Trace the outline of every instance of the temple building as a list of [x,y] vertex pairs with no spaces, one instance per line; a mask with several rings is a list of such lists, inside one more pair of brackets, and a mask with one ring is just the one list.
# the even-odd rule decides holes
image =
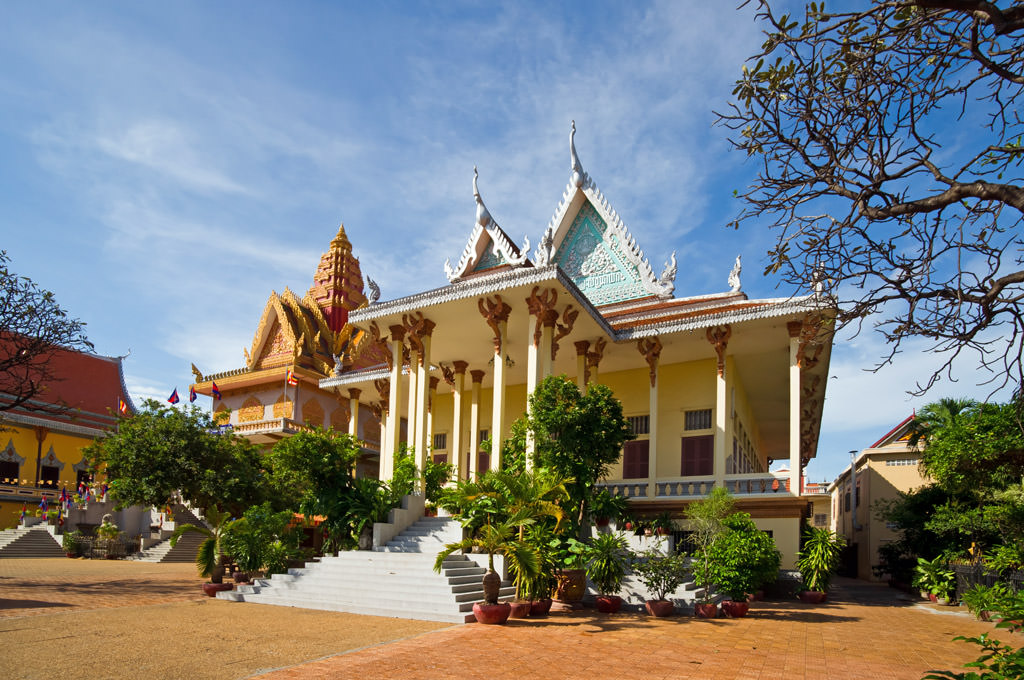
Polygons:
[[[193,363],[192,369],[196,380],[192,387],[197,393],[214,397],[214,418],[256,443],[269,445],[308,426],[324,426],[355,435],[365,446],[357,473],[375,477],[379,466],[380,428],[370,408],[359,409],[361,390],[355,386],[344,391],[321,388],[320,381],[339,372],[361,371],[384,364],[386,357],[382,349],[361,341],[362,332],[348,323],[350,313],[368,304],[359,263],[342,225],[313,275],[313,285],[301,298],[286,287],[281,295],[272,291],[259,321],[250,348],[244,349],[245,366],[205,376]],[[358,356],[351,350],[359,345]]]
[[15,406],[14,395],[0,393],[0,403],[6,407],[0,415],[0,529],[16,526],[23,508],[32,514],[45,496],[49,508],[48,521],[56,523],[58,501],[63,489],[73,495],[81,484],[91,485],[93,481],[83,450],[117,423],[119,411],[126,416],[134,410],[124,382],[122,359],[54,347],[47,360],[49,375],[55,376],[29,402]]
[[[679,518],[687,504],[706,496],[715,485],[727,487],[761,528],[771,532],[784,556],[783,568],[792,568],[809,505],[802,493],[803,468],[816,453],[831,347],[831,302],[816,291],[801,297],[751,300],[741,289],[739,257],[727,278],[728,290],[676,297],[674,253],[657,274],[617,213],[582,166],[574,146],[575,125],[570,136],[570,178],[560,203],[531,253],[529,239],[519,247],[494,220],[484,203],[474,170],[475,217],[462,255],[444,265],[449,285],[384,302],[362,296],[358,267],[342,232],[321,264],[315,287],[301,300],[289,293],[272,296],[254,340],[247,368],[214,377],[227,401],[234,399],[238,429],[273,439],[303,421],[347,427],[363,439],[368,450],[380,452],[377,475],[390,478],[395,453],[405,441],[423,466],[428,456],[451,463],[460,480],[500,466],[501,445],[513,421],[527,410],[527,397],[544,376],[566,374],[583,388],[598,381],[610,387],[623,405],[635,435],[604,485],[615,494],[627,496],[636,514],[668,512]],[[283,383],[289,366],[299,375],[304,396],[291,395]],[[771,472],[773,461],[786,461],[787,471]],[[484,453],[483,440],[490,440],[492,455]]]

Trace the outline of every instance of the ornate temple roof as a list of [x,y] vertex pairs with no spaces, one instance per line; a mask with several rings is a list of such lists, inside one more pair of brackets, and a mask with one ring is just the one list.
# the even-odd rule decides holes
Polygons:
[[385,356],[378,347],[362,342],[362,333],[356,332],[348,322],[350,312],[371,304],[364,293],[364,283],[358,259],[353,256],[351,244],[342,224],[328,250],[322,255],[309,290],[301,297],[286,287],[283,293],[271,292],[255,332],[250,348],[244,349],[246,363],[244,367],[205,376],[194,366],[196,391],[209,394],[211,381],[267,373],[277,376],[283,370],[293,370],[299,379],[306,379],[313,384],[335,372],[338,365],[347,364],[361,367],[384,364]]

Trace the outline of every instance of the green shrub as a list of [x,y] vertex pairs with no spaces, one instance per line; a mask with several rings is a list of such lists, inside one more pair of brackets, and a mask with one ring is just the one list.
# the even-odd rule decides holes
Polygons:
[[632,567],[633,571],[640,579],[654,600],[664,600],[684,582],[687,574],[686,559],[685,555],[676,553],[668,555],[660,551],[661,541],[653,547],[634,556]]

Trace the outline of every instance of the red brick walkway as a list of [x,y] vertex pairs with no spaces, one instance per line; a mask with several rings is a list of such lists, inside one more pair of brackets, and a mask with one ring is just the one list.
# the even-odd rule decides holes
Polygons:
[[687,618],[660,620],[632,613],[607,617],[585,612],[542,620],[511,621],[507,626],[469,625],[447,629],[274,672],[260,678],[278,680],[307,678],[502,679],[563,678],[567,680],[683,678],[739,679],[918,679],[928,669],[956,669],[977,655],[973,646],[951,640],[956,634],[988,632],[993,629],[951,609],[898,600],[895,590],[852,583],[833,592],[830,604],[813,606],[794,601],[755,603],[747,619],[706,621]]

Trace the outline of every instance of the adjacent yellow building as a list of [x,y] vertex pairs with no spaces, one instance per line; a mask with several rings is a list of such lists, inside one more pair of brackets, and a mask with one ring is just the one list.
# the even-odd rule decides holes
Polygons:
[[900,493],[914,490],[932,482],[919,470],[920,448],[910,444],[914,419],[912,414],[869,447],[862,450],[849,468],[839,475],[829,488],[831,501],[832,529],[846,538],[848,546],[845,561],[846,570],[851,575],[868,580],[879,580],[871,569],[879,563],[878,549],[883,545],[899,539],[899,529],[876,517],[873,507],[878,501],[893,499]]

